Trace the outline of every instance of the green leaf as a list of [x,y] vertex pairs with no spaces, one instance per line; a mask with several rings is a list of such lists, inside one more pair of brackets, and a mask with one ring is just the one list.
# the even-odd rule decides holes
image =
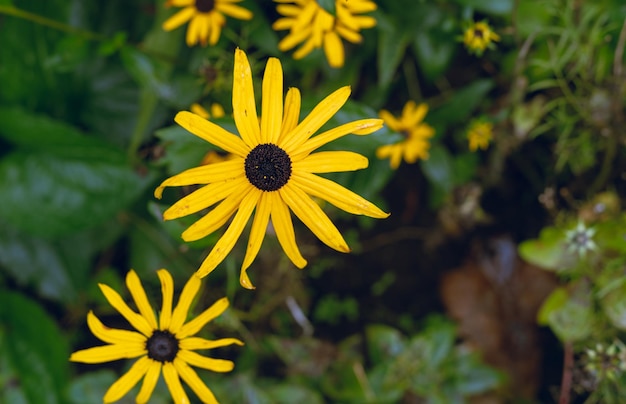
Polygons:
[[[458,4],[473,8],[477,10],[488,14],[505,16],[510,15],[513,10],[514,0],[456,0]],[[539,8],[544,8],[540,6]],[[543,3],[540,4],[543,6]]]
[[544,269],[553,270],[560,270],[564,269],[565,251],[564,235],[562,230],[552,227],[546,227],[540,232],[539,239],[523,241],[518,248],[518,252],[523,259],[530,263],[538,266]]
[[313,404],[320,404],[324,403],[322,396],[317,392],[309,388],[291,383],[287,384],[282,382],[281,384],[275,385],[265,389],[266,392],[273,402],[277,404],[308,403]]
[[379,74],[378,83],[379,87],[385,87],[389,85],[403,57],[404,57],[409,40],[405,31],[397,29],[397,25],[390,25],[391,29],[384,30],[380,30],[378,51],[377,54],[377,61]]
[[67,345],[55,323],[35,302],[19,294],[3,290],[0,294],[0,356],[8,367],[12,381],[4,384],[4,396],[10,395],[12,390],[19,390],[28,402],[42,404],[60,404],[68,402],[64,397],[64,391],[68,381],[68,363],[69,354]]
[[433,30],[431,31],[421,31],[416,34],[413,39],[413,47],[419,63],[419,67],[428,79],[433,80],[437,78],[443,74],[451,62],[456,46],[452,36]]
[[118,377],[112,370],[101,370],[79,376],[72,380],[69,389],[69,396],[71,404],[100,404],[107,390],[115,381]]
[[436,144],[431,147],[430,156],[427,160],[421,160],[421,166],[425,175],[433,186],[442,190],[447,193],[452,189],[455,183],[454,176],[454,166],[452,157],[445,147]]
[[600,301],[603,309],[605,313],[615,327],[622,330],[626,330],[626,282],[622,277],[621,284],[611,290],[602,297]]
[[392,358],[401,353],[406,348],[406,339],[399,330],[389,326],[380,324],[382,325],[371,325],[366,328],[366,336],[369,358],[373,364],[378,364]]
[[452,97],[440,108],[434,109],[429,113],[429,120],[433,125],[447,127],[455,123],[467,121],[473,112],[478,108],[494,85],[494,81],[490,79],[474,80],[472,83],[456,91]]
[[593,328],[593,315],[591,307],[589,286],[582,282],[580,282],[570,287],[562,287],[556,288],[544,302],[538,313],[538,323],[542,325],[549,325],[555,334],[563,341],[578,341],[587,337],[591,332]]

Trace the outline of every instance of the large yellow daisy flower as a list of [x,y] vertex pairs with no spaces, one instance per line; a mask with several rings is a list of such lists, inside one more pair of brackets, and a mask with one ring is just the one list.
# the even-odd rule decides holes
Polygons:
[[279,43],[279,49],[284,52],[293,48],[299,44],[303,44],[293,55],[295,59],[300,59],[306,56],[315,49],[323,47],[330,66],[337,68],[344,66],[344,49],[341,37],[352,43],[359,43],[363,40],[359,32],[363,28],[370,28],[376,25],[376,21],[374,17],[357,15],[373,11],[378,7],[372,0],[335,0],[335,15],[330,13],[319,5],[316,0],[273,0],[279,3],[284,3],[277,6],[277,11],[285,17],[278,19],[271,27],[276,30],[290,30],[289,34]]
[[184,241],[193,241],[204,237],[220,228],[234,215],[232,222],[202,264],[197,273],[201,277],[206,276],[226,257],[241,234],[253,211],[255,212],[240,277],[241,286],[253,288],[246,272],[260,249],[270,218],[279,242],[287,255],[297,267],[303,268],[307,263],[297,248],[290,210],[324,243],[338,251],[349,252],[349,248],[338,230],[310,195],[320,198],[350,213],[385,219],[389,215],[360,196],[329,180],[316,175],[320,173],[351,171],[368,167],[368,158],[352,152],[338,151],[311,152],[327,143],[348,134],[367,135],[382,127],[382,119],[365,119],[347,123],[313,136],[346,102],[351,92],[348,86],[339,89],[320,102],[303,121],[299,123],[301,98],[298,88],[290,88],[283,103],[283,75],[280,60],[269,58],[264,75],[262,89],[262,120],[258,121],[250,65],[245,53],[237,48],[235,52],[235,60],[232,104],[234,120],[240,136],[235,135],[191,112],[181,112],[176,115],[176,122],[197,136],[237,156],[233,160],[190,169],[166,180],[155,191],[155,196],[160,199],[164,187],[198,184],[208,184],[176,203],[163,213],[164,220],[170,220],[198,212],[221,201],[216,207],[182,233]]
[[211,391],[189,365],[218,372],[229,372],[235,367],[232,361],[205,357],[193,351],[226,346],[234,344],[243,345],[240,340],[233,338],[210,340],[193,336],[209,322],[223,313],[229,305],[227,298],[222,298],[202,313],[185,324],[190,306],[201,285],[201,280],[193,274],[183,289],[176,307],[172,311],[172,304],[174,287],[172,278],[168,271],[162,269],[157,272],[161,282],[163,301],[158,322],[137,274],[131,270],[126,276],[126,284],[139,311],[135,312],[125,303],[120,295],[107,285],[99,284],[101,290],[108,301],[137,331],[108,328],[90,311],[87,317],[88,326],[95,336],[109,344],[78,351],[71,355],[70,360],[75,362],[90,363],[100,363],[129,358],[139,358],[126,373],[110,386],[103,399],[106,404],[120,399],[143,378],[142,386],[136,398],[136,403],[147,403],[156,385],[161,371],[175,403],[190,403],[179,379],[184,380],[204,403],[218,403]]
[[167,0],[167,6],[185,7],[165,21],[162,26],[165,31],[171,31],[188,22],[189,26],[187,30],[186,39],[187,46],[192,46],[200,42],[204,47],[206,44],[215,45],[219,39],[222,28],[226,22],[224,15],[243,20],[248,20],[252,18],[253,14],[247,9],[235,4],[242,0]]
[[428,139],[434,135],[435,131],[431,126],[423,122],[423,120],[428,110],[428,106],[425,104],[416,105],[414,101],[408,101],[403,108],[402,115],[398,118],[394,117],[389,111],[385,110],[380,111],[380,116],[388,127],[392,130],[403,135],[405,140],[394,144],[386,145],[379,147],[376,152],[377,157],[381,159],[390,158],[390,166],[394,169],[398,168],[402,160],[410,164],[414,163],[419,159],[427,159],[429,156],[429,151],[430,145]]

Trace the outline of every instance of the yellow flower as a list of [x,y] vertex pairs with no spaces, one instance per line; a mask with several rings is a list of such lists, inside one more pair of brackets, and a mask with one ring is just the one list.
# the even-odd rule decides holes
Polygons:
[[203,106],[197,103],[195,103],[190,106],[190,111],[206,119],[210,119],[211,117],[216,118],[220,118],[225,116],[225,112],[223,108],[220,104],[216,103],[211,104],[210,108],[211,112],[207,111]]
[[167,6],[185,7],[165,21],[162,26],[165,31],[171,31],[188,22],[189,26],[187,30],[186,39],[187,46],[193,46],[199,42],[204,46],[208,43],[211,45],[215,45],[219,39],[222,28],[226,22],[224,14],[241,20],[248,20],[252,18],[253,14],[248,10],[235,4],[242,0],[167,0]]
[[358,15],[376,10],[376,4],[370,0],[335,0],[335,15],[333,15],[320,6],[316,0],[274,0],[278,3],[284,3],[277,6],[277,12],[285,17],[278,19],[271,27],[276,30],[290,30],[289,34],[279,43],[279,49],[284,52],[293,48],[302,43],[302,45],[293,55],[295,59],[300,59],[306,56],[315,49],[323,47],[330,66],[336,68],[344,66],[344,49],[341,37],[352,43],[359,43],[363,40],[359,32],[361,29],[374,27],[376,23],[375,17]]
[[321,101],[302,122],[298,123],[301,100],[298,88],[290,88],[283,103],[283,76],[281,62],[275,58],[268,59],[262,86],[262,120],[258,121],[250,65],[244,52],[238,48],[235,52],[233,95],[233,114],[239,137],[190,112],[179,112],[175,118],[176,122],[195,135],[238,157],[228,161],[189,169],[164,181],[155,191],[155,197],[161,198],[164,187],[203,184],[208,184],[180,200],[164,212],[164,220],[176,219],[205,209],[221,201],[217,206],[182,233],[184,241],[198,240],[219,229],[234,215],[232,222],[199,268],[197,275],[203,277],[213,271],[232,249],[254,211],[254,218],[240,276],[242,287],[253,288],[246,272],[260,249],[270,218],[278,240],[286,254],[297,267],[303,268],[307,263],[297,248],[290,210],[324,243],[338,251],[349,252],[349,248],[339,231],[309,195],[320,198],[352,214],[361,214],[377,218],[386,218],[387,214],[360,196],[329,180],[316,175],[320,173],[351,171],[367,167],[369,161],[364,156],[348,151],[334,151],[312,152],[327,143],[348,134],[367,135],[383,127],[381,119],[365,119],[347,123],[313,136],[346,102],[351,92],[348,86],[340,88]]
[[107,285],[98,284],[108,302],[138,331],[108,328],[90,311],[87,317],[88,326],[95,336],[108,344],[78,351],[71,355],[70,361],[94,364],[131,358],[139,358],[124,375],[119,378],[106,392],[103,401],[109,403],[119,400],[143,378],[142,386],[136,398],[136,403],[147,403],[157,383],[161,371],[175,403],[190,403],[179,379],[187,383],[198,397],[205,403],[218,403],[211,391],[189,365],[218,372],[229,372],[235,367],[232,361],[205,357],[194,351],[226,346],[234,344],[243,345],[240,340],[233,338],[210,340],[194,336],[209,322],[223,313],[229,305],[227,298],[222,298],[189,322],[185,323],[190,306],[200,287],[202,280],[193,274],[183,289],[176,307],[172,310],[174,287],[172,278],[167,270],[161,269],[157,273],[161,282],[162,294],[162,306],[158,322],[144,289],[136,273],[132,270],[126,275],[126,284],[139,311],[135,312],[123,300],[119,294]]
[[493,137],[492,133],[493,129],[493,124],[489,122],[477,121],[470,126],[468,131],[467,136],[469,143],[469,148],[471,151],[475,151],[479,148],[483,150],[487,149]]
[[416,105],[414,101],[408,101],[404,107],[400,118],[394,117],[389,111],[385,110],[380,111],[380,116],[390,129],[403,135],[406,139],[396,144],[385,145],[378,148],[376,152],[377,157],[381,159],[390,158],[390,166],[394,169],[398,168],[403,158],[408,163],[413,164],[419,159],[428,159],[429,155],[428,151],[430,146],[428,139],[434,135],[435,131],[430,125],[422,122],[428,110],[428,106],[425,104]]
[[479,56],[488,48],[493,48],[494,46],[493,42],[501,40],[500,39],[499,35],[492,31],[491,27],[486,22],[482,21],[480,22],[476,22],[466,29],[464,33],[463,40],[470,53],[474,53]]

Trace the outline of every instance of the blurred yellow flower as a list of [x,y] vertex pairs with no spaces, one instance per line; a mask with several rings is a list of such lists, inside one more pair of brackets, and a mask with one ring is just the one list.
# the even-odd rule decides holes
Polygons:
[[480,149],[485,150],[487,149],[493,137],[493,124],[490,122],[476,121],[472,123],[468,131],[467,136],[469,144],[469,148],[471,151],[475,151],[480,148]]
[[242,20],[250,20],[254,15],[247,9],[235,4],[242,0],[167,0],[166,6],[185,7],[165,21],[162,26],[165,31],[171,31],[188,22],[189,22],[186,37],[186,42],[189,47],[199,43],[204,46],[208,44],[215,45],[219,39],[222,28],[226,22],[225,15]]
[[162,296],[162,306],[158,320],[137,274],[132,270],[126,275],[126,283],[139,313],[132,310],[118,293],[107,285],[99,284],[101,290],[107,300],[130,324],[136,331],[110,328],[106,326],[90,311],[87,316],[87,323],[94,336],[109,344],[73,352],[69,361],[93,364],[132,358],[139,358],[126,373],[110,386],[103,398],[104,403],[111,403],[119,400],[143,378],[142,386],[136,398],[136,403],[146,403],[150,398],[162,371],[165,382],[176,404],[189,403],[188,397],[181,383],[181,378],[204,403],[217,403],[216,397],[189,365],[218,372],[230,372],[234,367],[234,362],[202,356],[194,351],[233,345],[244,345],[240,340],[233,338],[210,340],[194,336],[209,322],[223,313],[229,305],[227,298],[222,298],[196,317],[186,322],[191,304],[201,285],[201,280],[193,274],[182,291],[176,307],[172,310],[174,287],[173,280],[168,270],[162,269],[156,272],[161,282]]
[[188,228],[181,236],[186,241],[198,240],[212,233],[227,223],[234,216],[227,229],[199,268],[196,276],[205,277],[219,265],[234,246],[254,211],[254,217],[240,275],[240,284],[247,288],[254,288],[246,273],[261,247],[270,218],[278,240],[286,254],[297,267],[302,268],[307,264],[297,247],[290,210],[323,242],[341,253],[350,251],[340,232],[311,197],[318,197],[350,213],[385,219],[389,215],[358,195],[332,181],[315,174],[320,173],[351,171],[367,167],[369,161],[363,156],[349,151],[327,151],[312,153],[320,147],[347,134],[367,135],[381,128],[383,123],[381,119],[366,119],[350,122],[313,136],[346,102],[351,92],[348,86],[340,88],[321,101],[303,121],[299,123],[301,99],[298,88],[290,88],[283,103],[283,73],[280,61],[274,57],[268,60],[262,84],[262,120],[258,120],[251,69],[246,54],[238,48],[235,53],[233,92],[233,114],[239,137],[191,112],[179,112],[174,120],[191,133],[237,156],[227,161],[189,169],[164,181],[155,191],[155,197],[161,198],[164,187],[200,184],[208,184],[180,200],[163,213],[164,220],[174,219],[195,213],[219,203],[216,207]]
[[197,103],[195,103],[190,106],[190,111],[206,119],[215,118],[220,118],[225,116],[225,112],[223,108],[220,104],[216,103],[211,104],[210,110],[211,112],[207,111],[203,106]]
[[463,41],[470,53],[473,53],[479,56],[488,48],[494,48],[494,42],[499,41],[500,39],[499,34],[498,36],[484,20],[480,22],[475,22],[465,30],[463,37]]
[[274,22],[272,26],[273,30],[289,30],[289,34],[279,42],[279,49],[284,52],[302,44],[293,54],[294,59],[300,59],[308,55],[315,49],[323,47],[325,54],[330,66],[336,68],[343,67],[345,58],[344,47],[341,38],[353,43],[362,43],[362,37],[358,31],[376,26],[376,21],[374,17],[357,15],[377,10],[376,4],[370,0],[336,0],[334,15],[320,6],[316,0],[273,0],[278,3],[277,10],[283,17]]
[[403,135],[405,139],[399,143],[381,146],[376,150],[376,154],[379,159],[390,158],[390,166],[394,169],[398,168],[402,160],[410,164],[414,163],[419,159],[428,159],[430,144],[428,139],[432,137],[435,133],[434,129],[429,125],[423,122],[423,120],[428,111],[428,106],[423,103],[418,105],[413,101],[408,101],[403,108],[402,115],[398,118],[394,117],[389,111],[385,110],[380,111],[379,115],[390,129]]

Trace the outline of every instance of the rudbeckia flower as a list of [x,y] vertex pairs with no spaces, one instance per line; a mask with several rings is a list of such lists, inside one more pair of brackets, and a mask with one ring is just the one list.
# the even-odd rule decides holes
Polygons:
[[325,54],[330,66],[336,68],[344,66],[344,49],[341,37],[352,43],[362,43],[361,29],[370,28],[376,26],[376,21],[374,17],[357,15],[377,10],[376,4],[370,0],[336,0],[334,15],[319,5],[316,0],[274,0],[278,3],[284,3],[277,6],[277,11],[284,17],[277,20],[271,27],[275,30],[290,30],[289,34],[279,43],[279,49],[284,52],[302,44],[300,48],[292,55],[296,59],[300,59],[308,55],[315,49],[323,47]]
[[479,56],[488,48],[494,48],[494,42],[500,40],[500,38],[484,20],[480,22],[475,22],[465,30],[463,37],[463,41],[470,53],[474,53]]
[[238,48],[235,52],[233,93],[233,117],[240,136],[233,134],[191,112],[179,112],[174,120],[189,132],[237,156],[229,161],[189,169],[164,181],[155,191],[155,197],[161,198],[164,187],[202,184],[206,185],[180,200],[164,212],[163,219],[169,220],[195,213],[221,202],[181,234],[185,241],[199,240],[225,225],[235,215],[226,231],[200,266],[197,275],[203,277],[213,271],[232,249],[254,211],[254,218],[240,276],[242,287],[254,288],[245,272],[259,252],[270,219],[279,242],[286,254],[297,267],[302,268],[307,264],[296,244],[290,210],[326,245],[341,252],[349,252],[349,248],[338,230],[311,196],[322,199],[347,212],[385,219],[389,215],[358,195],[332,181],[315,174],[322,173],[351,171],[368,167],[367,157],[347,151],[327,151],[311,153],[320,147],[347,134],[367,135],[382,127],[382,119],[366,119],[350,122],[313,136],[346,102],[351,92],[348,86],[336,90],[317,105],[303,121],[299,123],[301,99],[298,88],[290,88],[283,103],[283,75],[280,61],[274,57],[268,60],[264,75],[262,89],[262,119],[258,122],[251,70],[246,54]]
[[165,21],[162,26],[165,31],[171,31],[188,22],[189,26],[187,30],[186,39],[187,46],[192,46],[200,42],[204,47],[206,44],[215,45],[219,39],[222,28],[226,22],[225,15],[242,20],[250,20],[253,15],[249,10],[235,4],[242,0],[167,0],[167,6],[185,7]]
[[186,323],[190,306],[200,287],[202,280],[193,274],[183,289],[176,307],[172,310],[174,287],[172,278],[168,271],[162,269],[157,272],[162,288],[162,306],[158,321],[137,274],[131,270],[126,276],[126,284],[140,313],[131,309],[116,291],[104,284],[98,284],[108,302],[138,331],[108,328],[90,311],[87,317],[88,326],[95,336],[108,344],[78,351],[71,355],[70,361],[94,364],[131,358],[139,358],[124,375],[119,378],[106,392],[103,401],[109,403],[119,400],[143,378],[142,386],[136,398],[136,403],[147,403],[162,373],[175,404],[189,403],[189,399],[181,384],[181,378],[204,403],[217,403],[215,396],[189,365],[218,372],[230,372],[234,366],[233,361],[205,357],[194,351],[226,346],[234,344],[243,345],[240,340],[233,338],[210,340],[194,336],[209,322],[223,313],[229,305],[227,298],[222,298],[202,313]]
[[379,147],[376,152],[377,157],[381,159],[390,158],[390,166],[394,169],[398,168],[402,160],[410,164],[414,163],[419,159],[426,159],[430,156],[428,152],[430,145],[428,139],[434,135],[435,131],[431,126],[423,122],[423,120],[428,110],[428,106],[425,104],[416,105],[414,101],[408,101],[403,108],[402,115],[398,118],[394,117],[389,111],[385,110],[380,111],[380,116],[388,127],[392,130],[404,136],[405,139],[400,142]]
[[479,148],[483,150],[487,149],[493,137],[493,123],[487,122],[477,121],[472,124],[469,129],[467,135],[469,146],[470,151],[475,151]]

